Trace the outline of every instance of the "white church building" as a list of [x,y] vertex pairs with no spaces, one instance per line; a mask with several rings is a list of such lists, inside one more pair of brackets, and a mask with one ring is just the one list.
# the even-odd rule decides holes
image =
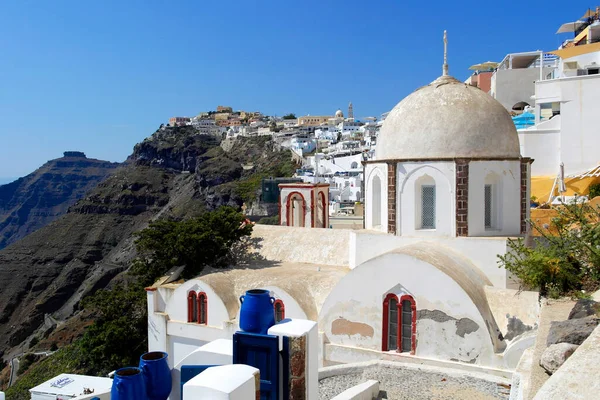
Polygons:
[[[246,262],[231,269],[205,271],[201,276],[185,281],[167,282],[166,278],[147,288],[149,319],[149,349],[169,352],[171,366],[176,367],[191,352],[210,341],[230,337],[238,329],[240,297],[248,289],[263,288],[272,292],[276,319],[297,318],[318,321],[319,366],[379,359],[513,371],[524,351],[534,343],[539,309],[536,292],[519,292],[507,271],[498,267],[497,256],[507,253],[507,239],[526,235],[529,209],[529,175],[531,160],[521,157],[516,127],[502,105],[481,90],[449,77],[446,63],[442,76],[403,99],[384,120],[374,159],[365,162],[365,230],[337,230],[318,228],[324,224],[293,226],[255,226],[252,238],[254,248]],[[302,208],[307,222],[314,211],[310,206]]]

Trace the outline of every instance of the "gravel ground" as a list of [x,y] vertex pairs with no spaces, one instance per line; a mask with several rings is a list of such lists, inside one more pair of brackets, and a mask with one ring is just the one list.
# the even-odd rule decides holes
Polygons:
[[335,376],[321,380],[319,386],[320,400],[329,400],[349,388],[370,379],[374,379],[380,381],[381,399],[405,400],[453,400],[458,399],[465,400],[469,399],[484,400],[509,399],[510,386],[464,374],[446,374],[442,371],[434,371],[417,368],[407,368],[401,365],[393,366],[380,364],[368,367],[360,374]]

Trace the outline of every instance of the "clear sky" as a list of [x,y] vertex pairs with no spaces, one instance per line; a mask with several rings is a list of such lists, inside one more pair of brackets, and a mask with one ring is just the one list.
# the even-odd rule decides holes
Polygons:
[[116,1],[21,0],[0,2],[0,180],[27,175],[49,159],[60,157],[64,150],[79,150],[94,158],[123,162],[135,144],[148,136],[171,116],[189,116],[227,104],[235,109],[258,110],[269,115],[298,114],[331,114],[339,107],[345,111],[352,100],[356,117],[375,116],[391,109],[403,97],[441,74],[444,29],[448,29],[450,74],[466,80],[469,65],[489,60],[499,61],[509,52],[556,49],[566,36],[554,34],[562,23],[575,20],[594,4],[548,0],[484,2],[480,1],[342,0],[168,1],[138,0]]

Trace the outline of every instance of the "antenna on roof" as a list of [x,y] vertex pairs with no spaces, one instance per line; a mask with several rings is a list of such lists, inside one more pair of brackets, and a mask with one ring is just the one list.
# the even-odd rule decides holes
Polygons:
[[444,43],[444,57],[443,72],[443,76],[447,76],[448,74],[447,52],[447,42],[448,44],[447,37],[447,32],[448,31],[444,30],[444,35],[443,39]]

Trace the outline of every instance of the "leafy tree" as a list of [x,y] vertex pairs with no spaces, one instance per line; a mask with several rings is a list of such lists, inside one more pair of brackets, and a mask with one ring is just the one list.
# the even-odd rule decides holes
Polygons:
[[285,120],[295,119],[297,118],[295,114],[294,113],[290,113],[283,116],[284,121]]
[[586,204],[564,204],[556,209],[557,215],[548,227],[541,227],[531,221],[532,228],[541,234],[533,246],[527,246],[523,239],[509,240],[508,244],[509,252],[503,256],[499,256],[499,264],[517,276],[525,288],[539,288],[542,295],[553,297],[564,295],[572,295],[581,290],[594,291],[600,286],[600,209]]
[[141,257],[134,269],[135,273],[140,276],[147,276],[149,272],[153,280],[175,266],[185,266],[184,277],[193,277],[200,273],[206,265],[223,266],[229,261],[230,250],[233,244],[252,232],[252,224],[246,224],[244,215],[231,207],[222,207],[216,210],[182,222],[164,221],[152,222],[150,226],[137,234],[136,245]]
[[85,303],[85,307],[95,309],[97,318],[94,323],[86,330],[84,335],[78,343],[85,356],[81,362],[81,367],[85,368],[88,373],[97,374],[105,374],[120,366],[135,365],[139,364],[139,357],[147,348],[147,320],[146,297],[143,286],[138,283],[128,284],[119,284],[109,290],[102,290],[97,293]]

